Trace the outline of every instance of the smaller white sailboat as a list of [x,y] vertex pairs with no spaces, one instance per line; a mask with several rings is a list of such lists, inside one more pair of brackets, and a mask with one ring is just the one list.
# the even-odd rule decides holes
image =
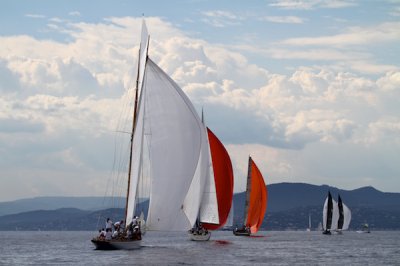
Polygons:
[[309,224],[307,229],[305,230],[308,232],[312,231],[311,230],[311,214],[309,214]]

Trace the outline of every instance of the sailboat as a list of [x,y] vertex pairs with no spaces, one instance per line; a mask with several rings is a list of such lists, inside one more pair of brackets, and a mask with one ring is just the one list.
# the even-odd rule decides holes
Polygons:
[[132,249],[140,247],[142,233],[146,231],[187,231],[195,224],[203,196],[209,164],[208,144],[206,131],[192,103],[181,89],[148,55],[149,37],[144,19],[143,21],[137,73],[134,110],[130,147],[130,156],[128,170],[128,176],[127,197],[125,211],[125,224],[130,225],[136,220],[135,213],[141,188],[139,184],[146,177],[142,174],[145,166],[149,165],[149,202],[147,218],[139,222],[139,229],[140,237],[130,239],[129,234],[107,241],[96,238],[92,240],[97,249]]
[[330,235],[332,230],[333,231],[337,229],[338,220],[339,216],[338,210],[338,206],[336,202],[332,197],[330,192],[328,192],[328,195],[324,203],[323,212],[323,234]]
[[[217,230],[225,224],[229,215],[232,203],[233,193],[233,181],[234,183],[232,164],[228,153],[222,143],[212,131],[208,127],[207,130],[211,161],[210,169],[206,186],[204,193],[202,202],[200,206],[199,217],[193,229],[189,230],[189,238],[194,241],[206,241],[210,239],[210,230]],[[216,208],[217,210],[217,218],[213,213]],[[216,199],[215,201],[212,195],[216,195]]]
[[311,214],[309,214],[309,222],[308,220],[309,224],[309,225],[306,231],[309,232],[311,231]]
[[266,210],[267,206],[267,189],[262,175],[257,166],[249,155],[248,170],[247,182],[246,191],[246,198],[245,205],[244,220],[243,225],[239,228],[235,228],[233,231],[234,234],[240,236],[250,236],[250,234],[255,234],[259,229],[262,224]]
[[351,219],[351,212],[349,208],[343,203],[341,198],[339,194],[338,197],[338,209],[339,215],[337,227],[337,233],[340,234],[341,234],[343,230],[348,230]]
[[363,224],[363,225],[361,230],[358,230],[355,232],[360,233],[370,233],[370,231],[368,223],[367,223]]

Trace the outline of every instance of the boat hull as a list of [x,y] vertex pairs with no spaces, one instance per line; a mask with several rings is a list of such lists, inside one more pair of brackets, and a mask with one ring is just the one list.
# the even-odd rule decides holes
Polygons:
[[251,234],[250,230],[242,229],[234,229],[233,232],[234,235],[239,236],[250,236]]
[[93,239],[91,241],[94,245],[96,250],[130,250],[137,249],[141,247],[141,240],[122,240],[124,241],[118,240],[112,240],[110,241]]
[[197,234],[189,233],[189,236],[190,240],[195,241],[208,241],[210,238],[211,234],[212,233],[208,232],[204,234]]
[[331,235],[331,231],[327,230],[326,230],[322,232],[324,233],[322,234],[327,235]]

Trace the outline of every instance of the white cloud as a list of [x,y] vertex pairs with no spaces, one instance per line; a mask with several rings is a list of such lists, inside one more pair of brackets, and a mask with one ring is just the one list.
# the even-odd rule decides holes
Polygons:
[[38,19],[46,18],[46,16],[39,14],[25,14],[25,17],[33,18]]
[[[226,145],[234,160],[235,173],[245,173],[248,153],[253,154],[260,168],[268,177],[270,182],[309,180],[314,183],[321,183],[329,179],[329,161],[344,155],[327,148],[346,151],[346,156],[357,157],[364,152],[366,147],[382,150],[382,143],[391,143],[394,149],[400,145],[398,139],[398,122],[399,107],[397,103],[399,83],[398,71],[385,69],[375,78],[330,66],[296,67],[286,75],[273,73],[253,63],[242,53],[221,45],[210,44],[203,40],[190,38],[172,25],[157,18],[146,19],[151,34],[150,57],[179,83],[199,110],[204,105],[207,123]],[[129,117],[132,112],[130,84],[134,84],[136,57],[141,19],[127,18],[110,18],[101,23],[73,23],[65,26],[65,33],[70,38],[69,42],[42,40],[27,36],[0,36],[0,120],[4,122],[0,128],[0,157],[5,159],[2,164],[5,172],[16,178],[27,174],[27,182],[35,188],[32,195],[48,192],[43,184],[49,183],[49,187],[62,194],[74,191],[78,194],[84,194],[84,188],[75,188],[79,184],[99,188],[94,193],[103,194],[104,181],[96,181],[96,176],[106,177],[106,162],[112,162],[112,131],[123,126],[128,131],[131,124],[122,118]],[[369,54],[364,52],[349,53],[345,50],[323,49],[314,49],[296,58],[305,58],[314,54],[322,60],[325,54],[332,63],[336,58],[347,63],[360,58],[368,62]],[[284,58],[287,49],[257,49],[275,58]],[[71,182],[63,186],[52,183],[50,175],[71,178]],[[310,170],[316,160],[327,168],[314,172]],[[22,158],[27,163],[26,168],[19,166]],[[348,165],[349,175],[355,173],[355,169]],[[28,168],[40,169],[28,175]],[[88,177],[78,181],[75,175]],[[12,175],[12,169],[20,169]]]
[[243,17],[228,11],[218,10],[214,10],[212,11],[208,11],[201,13],[206,17],[202,19],[202,21],[214,27],[218,27],[222,28],[228,26],[239,25],[243,19]]
[[352,27],[347,29],[345,33],[329,36],[315,37],[311,37],[291,38],[280,42],[281,45],[306,46],[322,46],[341,47],[355,45],[365,45],[373,43],[391,42],[400,40],[400,22],[386,22],[376,26],[368,27]]
[[385,76],[380,78],[377,82],[377,84],[382,90],[389,91],[393,91],[395,90],[400,91],[400,72],[395,72],[389,71],[391,72],[387,72]]
[[367,129],[368,131],[364,138],[359,140],[369,146],[380,142],[385,142],[389,140],[389,143],[397,145],[400,145],[400,119],[397,117],[381,117],[378,121],[374,121],[369,124]]
[[75,16],[80,17],[81,15],[82,14],[78,11],[71,11],[73,12],[69,12],[68,15],[73,16]]
[[52,17],[54,18],[50,18],[49,21],[57,23],[62,23],[66,21],[62,19],[57,17]]
[[287,9],[293,9],[308,10],[320,8],[343,8],[347,7],[356,6],[357,4],[352,0],[278,0],[268,5],[272,6]]
[[277,23],[281,23],[296,24],[300,24],[304,23],[306,19],[300,17],[294,16],[268,16],[260,18],[260,20],[265,21]]

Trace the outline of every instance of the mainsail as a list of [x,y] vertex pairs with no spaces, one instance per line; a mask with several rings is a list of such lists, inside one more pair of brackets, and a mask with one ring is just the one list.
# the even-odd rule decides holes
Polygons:
[[189,99],[174,81],[155,63],[147,56],[148,42],[148,36],[145,24],[143,23],[138,75],[138,87],[140,91],[140,97],[137,109],[135,128],[132,147],[133,152],[132,173],[128,198],[127,215],[127,225],[131,221],[135,210],[135,201],[137,186],[141,171],[144,150],[143,148],[144,134],[146,134],[146,151],[149,157],[151,185],[149,207],[146,223],[146,230],[184,231],[190,228],[195,222],[203,194],[204,186],[208,172],[209,163],[206,131],[197,113]]

